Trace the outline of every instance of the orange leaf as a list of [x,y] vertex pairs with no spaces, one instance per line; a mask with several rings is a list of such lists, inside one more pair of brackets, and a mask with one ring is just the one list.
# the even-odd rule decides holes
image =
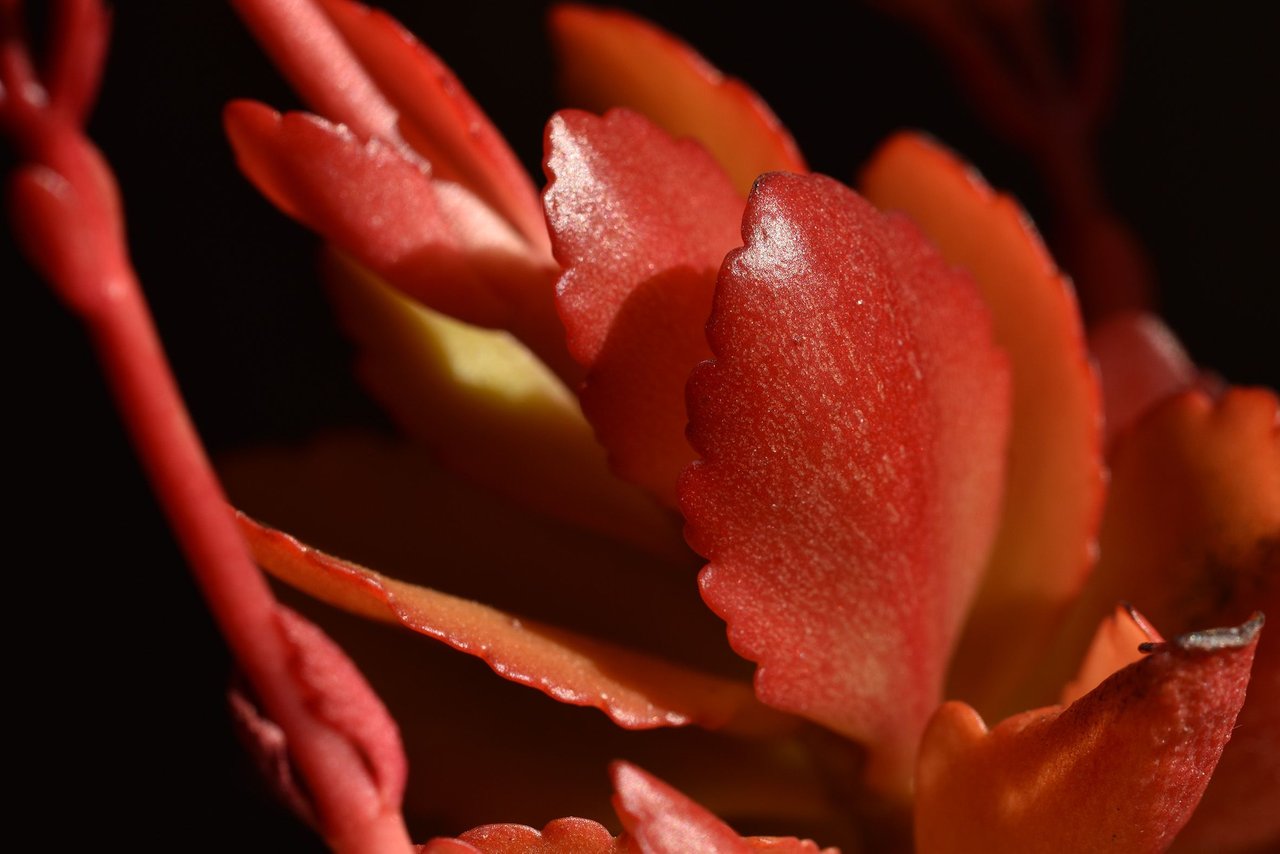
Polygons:
[[625,12],[565,4],[553,9],[548,23],[560,66],[561,89],[568,103],[600,113],[617,106],[636,110],[676,137],[690,136],[702,143],[726,169],[740,193],[745,195],[758,175],[772,171],[806,171],[805,163],[790,135],[759,97],[738,80],[724,77],[690,47],[652,24]]
[[[1100,561],[1045,664],[1041,694],[1054,690],[1048,680],[1058,679],[1078,659],[1100,614],[1122,596],[1168,632],[1184,632],[1196,626],[1238,622],[1254,610],[1280,614],[1280,403],[1274,393],[1258,389],[1231,389],[1217,401],[1198,391],[1184,393],[1158,405],[1120,437],[1112,453],[1111,488],[1100,537]],[[1280,841],[1280,813],[1272,807],[1280,798],[1280,642],[1268,637],[1259,644],[1254,680],[1236,731],[1202,805],[1186,831],[1221,848]]]
[[860,184],[869,199],[881,209],[905,211],[923,230],[949,262],[970,271],[993,316],[996,340],[1009,356],[1013,375],[1013,416],[1004,515],[995,550],[953,664],[949,692],[970,701],[985,712],[1010,709],[1004,686],[1018,684],[1047,642],[1055,618],[1082,586],[1092,557],[1091,549],[1103,497],[1099,389],[1088,359],[1075,298],[1067,279],[1058,271],[1022,210],[1011,198],[994,193],[971,168],[945,149],[919,135],[901,134],[886,143],[864,171]]
[[366,617],[403,625],[484,660],[503,678],[538,689],[561,702],[598,707],[623,728],[636,729],[697,723],[710,728],[732,727],[750,730],[771,717],[756,704],[747,686],[710,676],[568,632],[519,619],[487,606],[395,580],[311,549],[285,534],[264,527],[238,513],[242,532],[248,539],[256,561],[275,576],[321,600]]
[[1118,850],[1163,851],[1191,815],[1230,736],[1243,700],[1263,618],[1259,615],[1240,627],[1187,634],[1168,644],[1155,644],[1151,655],[1123,669],[1069,707],[1051,707],[1015,715],[988,732],[976,712],[963,703],[950,702],[939,708],[924,737],[917,771],[916,842],[921,853],[1006,851],[1039,852]]
[[1076,676],[1064,688],[1059,703],[1069,705],[1091,691],[1117,671],[1142,658],[1141,644],[1163,641],[1160,635],[1135,608],[1121,604],[1101,622]]

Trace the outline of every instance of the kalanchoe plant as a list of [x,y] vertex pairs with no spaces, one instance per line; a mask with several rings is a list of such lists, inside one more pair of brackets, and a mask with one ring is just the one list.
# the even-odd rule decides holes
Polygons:
[[[411,850],[400,812],[404,765],[400,735],[346,656],[309,622],[278,605],[251,563],[320,601],[428,636],[485,661],[499,676],[596,713],[520,698],[550,723],[530,751],[554,787],[480,802],[484,782],[514,755],[480,752],[469,716],[501,718],[467,682],[397,715],[413,763],[439,762],[408,794],[406,811],[461,839],[432,839],[425,851],[818,850],[812,842],[739,836],[716,813],[740,828],[931,850],[1058,850],[1256,847],[1277,842],[1280,663],[1259,611],[1275,612],[1280,534],[1280,432],[1275,394],[1204,381],[1154,317],[1105,317],[1087,344],[1072,292],[1021,212],[940,145],[918,135],[895,135],[871,157],[854,189],[808,171],[795,143],[760,100],[668,35],[629,15],[564,6],[550,20],[567,96],[576,106],[547,123],[543,196],[448,69],[385,16],[344,0],[239,0],[234,6],[314,114],[282,113],[248,100],[227,106],[225,127],[243,173],[273,204],[326,238],[328,284],[370,390],[450,474],[396,443],[349,438],[323,440],[300,454],[229,458],[223,474],[242,509],[399,577],[327,555],[224,505],[166,374],[128,260],[111,172],[79,130],[92,100],[107,30],[95,2],[62,3],[46,67],[34,69],[13,2],[4,5],[0,118],[24,162],[13,183],[13,221],[35,263],[90,325],[138,444],[246,679],[232,703],[283,795],[339,851]],[[577,806],[565,766],[608,752],[662,772],[704,804],[627,761],[611,766],[620,836],[585,818],[466,831],[461,823],[545,817],[550,799]],[[484,588],[448,567],[474,565],[434,544],[483,506],[482,529],[517,535],[492,607],[452,595]],[[366,634],[336,625],[394,706],[452,670],[388,677],[389,655],[363,649]],[[386,510],[415,514],[431,547],[407,561],[380,537]],[[452,480],[455,473],[561,522],[551,535]],[[694,578],[744,667],[693,604]],[[359,509],[364,485],[376,477],[388,503]],[[336,493],[356,495],[338,527],[328,525]],[[629,737],[599,734],[605,716]]]

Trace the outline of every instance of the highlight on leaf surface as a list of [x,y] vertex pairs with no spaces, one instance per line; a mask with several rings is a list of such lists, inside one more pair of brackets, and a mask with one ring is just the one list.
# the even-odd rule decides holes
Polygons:
[[546,134],[548,184],[544,198],[555,255],[564,270],[557,285],[557,304],[572,354],[588,371],[580,392],[583,408],[618,475],[643,487],[673,507],[678,476],[694,456],[686,438],[685,384],[691,369],[711,355],[704,332],[717,273],[727,251],[739,245],[743,203],[722,168],[693,140],[675,140],[643,117],[625,110],[612,110],[602,118],[578,111],[564,111],[551,118]]
[[920,852],[1051,851],[1088,851],[1115,848],[1137,851],[1161,851],[1167,848],[1195,808],[1230,737],[1242,704],[1263,619],[1259,614],[1240,627],[1197,632],[1147,647],[1149,655],[1119,671],[1069,706],[1045,708],[1016,715],[988,731],[975,711],[961,702],[947,702],[937,711],[926,732],[917,769],[915,821],[916,841]]
[[850,191],[827,178],[774,174],[757,181],[743,223],[744,248],[729,254],[719,278],[708,336],[716,360],[699,366],[689,384],[690,440],[702,458],[682,478],[681,497],[690,545],[710,560],[701,577],[704,600],[726,620],[733,649],[757,663],[756,689],[763,702],[811,718],[865,745],[870,752],[869,777],[882,789],[904,792],[921,730],[940,697],[945,666],[998,521],[1008,404],[1007,364],[990,340],[987,314],[967,277],[948,269],[905,219],[884,216]]

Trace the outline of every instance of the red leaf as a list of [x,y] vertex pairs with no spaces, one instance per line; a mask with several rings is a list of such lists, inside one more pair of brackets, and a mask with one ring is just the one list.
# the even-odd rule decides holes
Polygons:
[[[363,141],[349,131],[318,117],[299,113],[281,114],[254,102],[241,101],[230,103],[225,112],[226,128],[243,173],[280,209],[351,253],[363,263],[430,306],[476,324],[496,326],[505,312],[500,297],[474,273],[442,210],[432,180],[422,165],[406,158],[398,149],[375,139]],[[512,254],[519,255],[518,243]]]
[[906,221],[882,216],[850,191],[827,178],[775,174],[761,178],[751,196],[744,223],[745,248],[729,254],[720,277],[708,335],[717,360],[699,367],[689,385],[690,438],[704,458],[687,472],[680,489],[691,545],[711,561],[701,576],[704,598],[728,623],[730,641],[738,652],[757,662],[756,692],[766,703],[807,716],[869,746],[873,782],[900,792],[905,788],[919,736],[940,695],[945,666],[997,522],[1008,404],[1006,364],[989,340],[989,320],[970,282],[947,268]]
[[562,331],[552,303],[554,266],[531,249],[509,226],[460,185],[433,179],[422,163],[397,147],[375,139],[364,140],[320,118],[296,113],[281,115],[260,104],[240,100],[227,106],[224,122],[243,173],[281,210],[321,234],[406,294],[432,308],[473,324],[510,330],[564,377],[578,376],[564,351]]
[[948,690],[989,713],[1027,707],[1009,703],[1007,688],[1023,680],[1048,641],[1055,619],[1083,584],[1093,556],[1092,546],[1103,498],[1099,390],[1089,362],[1075,297],[1066,278],[1058,271],[1024,212],[1011,198],[994,193],[974,170],[948,150],[918,135],[902,134],[885,143],[863,173],[860,184],[869,199],[881,209],[903,211],[919,225],[948,262],[969,270],[991,313],[997,342],[1009,355],[1013,380],[1013,408],[1005,507],[998,540],[954,662]]
[[284,534],[261,526],[239,514],[241,530],[248,539],[256,561],[275,576],[321,600],[365,617],[399,624],[484,660],[503,678],[538,689],[563,703],[597,707],[624,728],[639,729],[695,723],[711,728],[729,727],[749,731],[771,726],[772,714],[758,706],[745,686],[730,680],[706,675],[612,645],[509,615],[486,606],[395,580],[313,550]]
[[602,113],[609,108],[625,107],[641,113],[676,137],[692,136],[706,146],[727,171],[739,193],[746,193],[758,175],[771,171],[806,171],[805,163],[789,133],[757,95],[739,81],[724,76],[687,45],[644,20],[624,12],[566,4],[553,9],[548,23],[559,63],[561,89],[569,104]]
[[964,703],[949,702],[938,711],[925,736],[917,774],[916,839],[919,851],[933,852],[1164,850],[1192,813],[1229,738],[1244,696],[1262,619],[1260,615],[1239,628],[1194,633],[1156,647],[1150,656],[1125,668],[1069,707],[1050,707],[1011,717],[988,733],[979,716]]
[[532,246],[544,251],[549,248],[545,224],[535,188],[529,177],[499,133],[451,71],[436,56],[386,13],[346,0],[318,0],[364,70],[399,113],[398,128],[408,143],[427,158],[436,177],[456,182],[467,188],[513,225]]
[[570,351],[589,371],[581,396],[583,408],[618,473],[672,503],[679,473],[694,457],[685,437],[684,385],[693,366],[711,355],[703,336],[716,274],[727,250],[738,245],[743,203],[716,162],[694,141],[674,140],[640,116],[619,109],[600,119],[574,110],[557,114],[548,125],[546,207],[556,257],[565,270],[558,287],[558,306],[567,331]]
[[691,581],[702,562],[691,552],[677,564],[661,560],[615,541],[552,522],[441,468],[431,452],[413,442],[388,438],[370,430],[323,433],[298,446],[270,446],[223,455],[218,466],[234,504],[252,517],[269,520],[329,554],[349,555],[352,562],[378,567],[382,573],[408,583],[443,590],[507,611],[744,682],[751,668],[725,644],[723,625],[705,606]]
[[360,138],[378,137],[395,147],[403,137],[429,159],[437,176],[460,182],[515,227],[533,247],[545,253],[547,242],[534,187],[499,134],[447,68],[390,17],[347,0],[307,0],[286,4],[254,0],[233,0],[237,10],[293,86],[313,110],[331,120],[351,127]]

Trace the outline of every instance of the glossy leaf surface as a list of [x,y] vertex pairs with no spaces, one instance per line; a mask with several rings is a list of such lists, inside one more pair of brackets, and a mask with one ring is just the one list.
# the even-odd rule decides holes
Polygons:
[[683,433],[687,422],[683,389],[692,368],[710,355],[704,332],[717,272],[726,252],[738,245],[743,203],[720,166],[696,142],[675,140],[638,114],[615,109],[602,119],[575,110],[558,113],[548,125],[545,203],[556,257],[565,270],[558,284],[558,307],[567,331],[571,353],[589,370],[581,395],[584,410],[617,473],[674,505],[676,480],[694,456]]
[[991,343],[985,310],[967,278],[948,269],[907,221],[884,216],[831,179],[775,174],[756,183],[743,223],[745,247],[730,254],[720,276],[708,336],[717,361],[700,366],[689,383],[690,439],[704,458],[687,471],[680,490],[691,545],[711,561],[701,577],[704,598],[727,622],[734,650],[759,664],[755,688],[765,702],[806,716],[865,744],[872,752],[869,773],[878,786],[897,790],[905,786],[918,737],[939,698],[947,659],[997,524],[1008,401],[1006,363]]

